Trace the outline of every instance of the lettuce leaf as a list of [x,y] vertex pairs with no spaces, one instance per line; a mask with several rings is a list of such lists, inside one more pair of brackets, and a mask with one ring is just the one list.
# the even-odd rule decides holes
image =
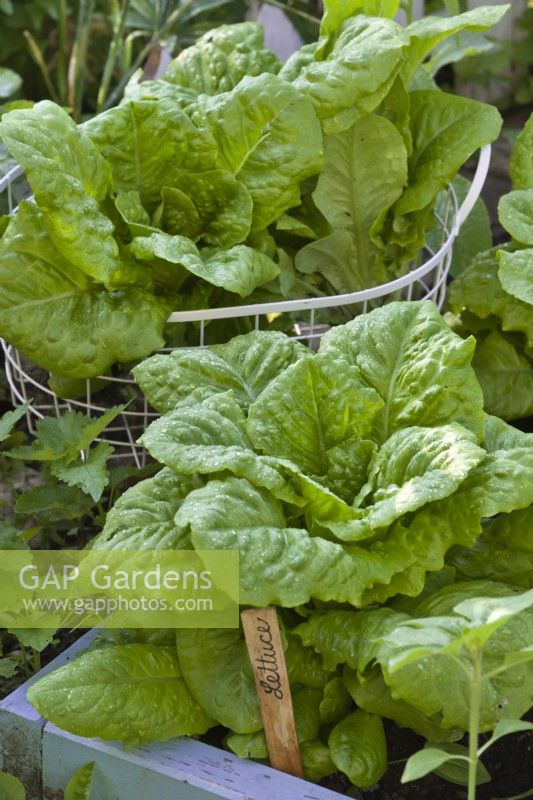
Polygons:
[[359,118],[374,111],[386,96],[402,66],[403,60],[403,51],[409,40],[403,29],[391,20],[360,16],[355,16],[345,21],[326,59],[320,60],[320,50],[316,54],[316,60],[303,67],[293,84],[298,90],[310,96],[325,133],[330,134],[340,133],[350,127]]
[[533,587],[533,508],[529,507],[506,514],[502,514],[485,523],[482,534],[472,548],[456,548],[451,551],[447,560],[456,570],[461,579],[472,580],[501,580],[513,585],[520,586],[526,589]]
[[30,358],[45,368],[63,375],[82,378],[103,374],[114,363],[140,359],[164,345],[162,330],[171,308],[171,303],[140,288],[131,287],[115,292],[107,291],[103,285],[89,283],[86,274],[65,258],[52,242],[45,227],[43,214],[33,203],[22,203],[0,243],[0,280],[3,290],[0,294],[0,325],[4,336]]
[[189,694],[173,649],[146,644],[128,644],[87,651],[70,663],[42,678],[28,690],[28,699],[41,714],[80,736],[98,736],[105,739],[118,739],[136,745],[156,739],[164,741],[177,736],[205,733],[214,723]]
[[60,107],[49,101],[42,101],[31,108],[16,110],[3,116],[0,122],[0,136],[11,153],[22,167],[32,187],[37,202],[43,213],[42,220],[52,242],[61,254],[85,274],[105,284],[109,284],[118,265],[119,253],[118,246],[113,237],[113,227],[110,221],[101,211],[100,205],[111,192],[111,174],[109,166],[96,147]]
[[253,21],[231,25],[223,25],[205,34],[192,46],[184,50],[172,61],[164,75],[164,81],[184,87],[200,94],[214,95],[232,90],[246,76],[256,76],[266,73],[277,73],[281,65],[277,57],[271,52],[263,48],[264,40],[263,26]]
[[300,204],[300,182],[319,172],[322,162],[322,134],[310,98],[276,76],[265,73],[257,78],[245,77],[231,92],[204,99],[202,105],[219,150],[217,166],[229,171],[246,186],[253,200],[253,213],[252,230],[257,231],[264,229],[287,209]]
[[475,342],[471,339],[463,342],[443,326],[441,316],[431,303],[393,303],[383,308],[357,318],[346,325],[334,328],[322,338],[319,352],[325,356],[356,366],[364,384],[376,390],[384,402],[374,429],[374,437],[382,444],[395,430],[414,425],[431,427],[456,421],[474,432],[478,438],[482,438],[483,430],[482,396],[471,363]]
[[[337,647],[341,647],[340,659],[345,660],[353,671],[347,674],[349,686],[357,697],[365,698],[365,708],[386,714],[387,702],[375,692],[365,696],[365,680],[376,681],[376,665],[396,704],[388,704],[392,717],[407,720],[421,731],[427,724],[421,716],[416,723],[416,711],[429,719],[438,720],[443,729],[467,730],[468,726],[468,706],[464,698],[469,696],[468,658],[467,644],[471,640],[490,641],[490,649],[485,649],[483,688],[481,700],[481,725],[484,730],[491,730],[499,719],[518,718],[527,710],[530,702],[524,689],[533,679],[533,667],[525,661],[502,671],[509,649],[520,650],[531,636],[533,593],[517,595],[515,589],[503,583],[479,582],[446,587],[423,601],[413,613],[413,618],[386,609],[354,612],[327,612],[315,615],[296,629],[306,645],[312,645],[326,662],[339,657]],[[416,710],[410,717],[406,704]]]
[[166,413],[179,407],[183,402],[200,401],[231,390],[236,400],[244,410],[256,399],[272,380],[294,362],[310,354],[308,348],[278,332],[263,332],[260,337],[253,333],[235,337],[227,344],[214,346],[200,351],[175,350],[170,355],[155,355],[139,364],[134,371],[135,378],[152,406],[162,413]]
[[325,276],[337,293],[353,292],[386,280],[387,273],[380,261],[379,252],[371,240],[371,228],[388,210],[401,195],[407,182],[407,150],[401,135],[393,123],[381,116],[370,114],[357,121],[351,128],[325,139],[325,162],[313,196],[316,205],[334,230],[334,234],[307,245],[297,254],[296,267],[303,272],[317,272]]

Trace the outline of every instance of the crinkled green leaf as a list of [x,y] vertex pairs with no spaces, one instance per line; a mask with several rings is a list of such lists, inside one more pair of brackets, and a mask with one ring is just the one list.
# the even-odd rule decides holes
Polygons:
[[[327,278],[337,293],[345,293],[367,288],[388,278],[378,262],[379,254],[371,239],[371,228],[380,215],[384,214],[400,196],[407,181],[407,150],[401,135],[393,123],[383,117],[371,114],[356,121],[349,129],[325,139],[325,162],[313,196],[316,205],[334,230],[334,234],[309,245],[298,253],[295,266],[302,272],[318,272]],[[344,262],[342,270],[338,268],[334,254]],[[339,232],[343,232],[342,246],[339,250]],[[344,233],[349,233],[349,241]]]
[[498,137],[502,122],[498,111],[492,106],[462,97],[434,91],[411,92],[410,123],[413,139],[413,152],[409,159],[409,185],[394,207],[394,215],[398,217],[425,208],[456,174],[461,166],[477,149]]
[[363,482],[373,448],[372,442],[360,440],[370,432],[374,418],[383,404],[376,391],[362,387],[357,370],[344,364],[338,366],[316,357],[301,360],[290,367],[271,384],[250,407],[248,417],[248,433],[256,449],[270,455],[291,460],[305,473],[323,483],[342,498],[351,501]]
[[525,245],[533,246],[533,188],[525,190],[514,190],[500,198],[498,205],[498,213],[499,219],[504,228],[509,232],[514,239]]
[[507,420],[519,419],[533,414],[533,362],[510,340],[495,330],[483,338],[478,338],[473,364],[483,392],[485,408],[487,412]]
[[182,51],[177,58],[172,61],[164,75],[164,81],[178,84],[201,94],[213,95],[232,90],[246,75],[258,76],[264,73],[276,73],[281,65],[275,54],[264,48],[264,33],[262,25],[254,22],[246,22],[232,25],[223,25],[205,34],[192,46]]
[[507,514],[502,514],[488,521],[484,526],[483,533],[472,548],[456,548],[450,553],[447,562],[455,567],[461,577],[468,580],[499,580],[525,588],[533,588],[533,509],[530,507]]
[[200,403],[192,402],[154,421],[139,440],[153,457],[178,473],[193,474],[197,472],[205,474],[220,472],[229,469],[236,474],[243,476],[250,472],[259,472],[264,475],[268,485],[268,477],[276,484],[284,484],[276,471],[263,464],[253,451],[245,429],[245,418],[241,409],[229,393],[227,396],[219,395]]
[[92,787],[94,769],[96,762],[93,761],[82,766],[70,779],[65,789],[65,800],[89,800]]
[[150,213],[158,203],[162,186],[173,186],[173,181],[184,171],[202,171],[215,168],[216,145],[208,129],[201,125],[195,126],[189,116],[172,102],[163,100],[128,100],[120,105],[94,117],[83,125],[82,129],[97,147],[111,167],[114,189],[118,192],[138,191],[143,204]]
[[325,133],[338,133],[350,127],[356,119],[374,111],[387,94],[401,68],[403,50],[408,42],[408,37],[402,28],[391,20],[357,16],[345,22],[331,50],[324,60],[315,60],[302,69],[294,84],[301,92],[309,93]]
[[[507,293],[529,305],[531,310],[533,306],[533,247],[513,252],[500,251],[498,275],[503,288]],[[533,244],[533,205],[532,208],[532,216],[530,240]],[[530,191],[533,199],[533,190]]]
[[410,39],[406,62],[403,71],[407,82],[417,68],[436,45],[443,40],[463,30],[472,31],[481,31],[486,30],[496,25],[509,8],[509,5],[499,6],[481,6],[456,16],[425,16],[409,25],[406,30]]
[[105,429],[110,423],[124,411],[124,405],[117,405],[112,407],[95,419],[74,411],[68,411],[57,417],[43,417],[37,421],[35,439],[31,445],[12,449],[9,453],[11,457],[31,460],[56,461],[63,459],[66,463],[79,458],[80,452],[85,450]]
[[176,84],[170,83],[163,78],[154,80],[142,80],[142,70],[138,70],[129,81],[124,90],[124,97],[130,100],[160,99],[170,101],[177,107],[185,110],[193,107],[197,100],[198,94],[195,90]]
[[357,710],[336,725],[329,737],[328,743],[332,760],[341,771],[345,773],[353,784],[363,788],[371,786],[379,781],[387,769],[387,748],[382,721],[380,717],[361,710]]
[[52,102],[45,100],[28,109],[18,110],[4,116],[0,123],[0,136],[13,156],[23,168],[40,209],[44,212],[44,225],[57,250],[84,273],[99,282],[109,284],[119,264],[118,246],[113,236],[113,225],[100,209],[100,204],[111,191],[111,172],[108,164],[88,137],[79,129],[66,112]]
[[428,303],[413,302],[409,303],[395,302],[356,319],[344,326],[332,329],[322,339],[319,353],[323,355],[357,367],[363,383],[376,390],[385,403],[378,417],[375,434],[378,441],[385,441],[394,431],[411,425],[430,426],[458,422],[481,438],[483,431],[482,393],[470,363],[472,358],[475,343],[473,339],[464,341],[452,333],[434,306]]
[[185,237],[177,235],[173,236],[161,232],[145,237],[138,237],[133,240],[131,247],[132,251],[137,258],[148,261],[158,259],[183,267],[189,272],[216,286],[218,286],[245,297],[251,294],[256,287],[268,282],[278,275],[279,269],[272,259],[255,249],[244,245],[238,245],[228,250],[215,251],[212,255],[209,250],[205,259],[193,242]]
[[95,502],[99,501],[109,481],[109,472],[107,466],[107,461],[115,450],[107,442],[100,442],[96,447],[92,448],[87,457],[82,461],[65,464],[63,461],[54,461],[51,468],[52,474],[72,487],[77,486],[84,492],[90,495]]
[[103,648],[87,652],[33,684],[28,691],[28,699],[39,713],[60,727],[79,736],[95,736],[138,744],[149,741],[163,741],[178,736],[204,733],[213,723],[191,696],[180,670],[177,658],[172,649],[141,644],[131,644]]
[[398,697],[393,697],[390,689],[385,683],[381,672],[378,667],[364,675],[364,681],[353,669],[345,668],[343,678],[348,690],[359,707],[369,712],[392,720],[401,727],[407,727],[434,743],[448,743],[462,738],[464,731],[459,728],[443,729],[442,724],[442,715],[438,712],[431,716],[425,714],[417,708]]
[[239,404],[246,410],[276,376],[291,364],[309,354],[309,350],[298,342],[277,332],[253,332],[233,338],[228,344],[212,346],[206,349],[186,350],[176,350],[168,355],[156,355],[138,365],[134,371],[135,378],[149,401],[158,411],[165,413],[194,398],[199,401],[206,399],[216,394],[231,390]]
[[426,504],[451,495],[472,469],[484,459],[485,451],[475,443],[475,436],[460,425],[454,424],[435,428],[423,428],[409,427],[395,432],[384,444],[372,458],[368,468],[369,480],[361,492],[364,508],[356,498],[353,521],[333,524],[331,528],[337,537],[345,541],[368,538],[379,528],[385,528],[402,515],[416,510]]
[[498,418],[487,415],[484,446],[488,453],[485,459],[473,469],[461,488],[481,510],[483,517],[490,517],[503,512],[508,513],[516,509],[525,508],[533,503],[533,434],[527,434],[507,424]]
[[[375,658],[380,639],[390,630],[394,629],[402,619],[407,619],[406,615],[402,615],[386,607],[373,611],[359,611],[335,610],[314,614],[305,622],[297,626],[294,631],[302,640],[304,645],[312,648],[323,657],[325,668],[334,669],[341,663],[362,670]],[[365,650],[362,656],[360,650],[363,642]]]
[[290,55],[279,71],[278,76],[291,83],[296,80],[304,68],[314,61],[318,46],[318,42],[312,42],[301,47]]
[[[499,267],[495,249],[485,253],[479,254],[472,263],[452,284],[450,289],[449,300],[451,308],[456,311],[460,311],[465,308],[483,320],[495,315],[501,319],[501,326],[503,331],[518,331],[524,333],[530,346],[533,345],[533,316],[531,312],[531,305],[520,300],[507,293],[502,287],[499,277]],[[500,259],[503,251],[499,250]]]
[[[496,418],[487,416],[484,447],[488,454],[482,462],[474,467],[455,493],[444,499],[427,505],[411,518],[405,518],[394,524],[383,543],[388,555],[382,574],[376,576],[374,586],[366,590],[363,596],[363,603],[382,602],[397,593],[415,596],[423,590],[426,571],[438,571],[443,567],[445,554],[453,545],[472,546],[482,530],[481,519],[527,507],[533,503],[532,434],[525,434],[507,425]],[[395,574],[391,571],[394,556]]]
[[322,700],[319,707],[320,713],[320,720],[323,725],[335,724],[348,715],[353,702],[351,697],[342,678],[338,676],[331,679],[325,686]]
[[258,698],[246,644],[239,630],[213,629],[181,629],[176,632],[179,663],[182,674],[192,695],[206,713],[208,715],[237,733],[250,733],[262,729],[262,722]]
[[321,656],[311,649],[304,646],[300,638],[294,635],[290,631],[286,633],[287,639],[287,648],[285,652],[285,660],[291,685],[301,685],[308,688],[326,690],[331,676],[331,671],[325,668]]
[[140,194],[137,190],[131,190],[118,192],[114,202],[117,210],[133,236],[148,236],[153,232],[157,232],[157,229],[152,226],[149,214],[142,205]]
[[258,231],[265,228],[289,208],[300,205],[300,181],[318,173],[322,163],[322,138],[319,124],[309,98],[281,79],[266,73],[256,78],[245,77],[231,92],[205,99],[204,103],[208,121],[219,148],[218,166],[229,171],[246,186],[253,200],[253,230]]
[[385,559],[381,553],[372,553],[356,548],[349,549],[319,537],[311,537],[306,529],[288,528],[280,502],[264,490],[255,487],[246,479],[228,478],[224,481],[212,480],[203,488],[190,493],[175,518],[176,524],[190,530],[193,544],[198,549],[237,549],[240,553],[240,600],[245,605],[261,606],[273,604],[291,607],[307,602],[310,597],[341,602],[359,603],[365,586],[375,580],[375,575],[394,569],[392,558]]
[[112,363],[137,361],[164,345],[162,330],[171,309],[171,303],[166,299],[153,296],[140,289],[128,288],[110,293],[97,284],[90,284],[84,274],[62,256],[49,239],[45,229],[41,212],[32,203],[22,203],[0,243],[0,281],[2,285],[0,300],[0,328],[2,335],[27,356],[44,368],[64,376],[85,378],[105,373]]
[[105,525],[101,533],[91,543],[92,549],[126,549],[130,550],[145,549],[182,549],[188,546],[187,538],[174,522],[174,517],[187,494],[202,483],[194,476],[177,475],[169,469],[164,468],[152,478],[142,481],[122,494],[107,514]]
[[247,237],[251,227],[253,206],[251,197],[245,185],[237,180],[230,172],[222,170],[212,170],[203,173],[185,172],[177,176],[172,187],[166,187],[162,193],[163,202],[162,219],[163,228],[172,234],[180,234],[196,239],[200,238],[208,245],[224,247],[231,247],[244,241]]
[[[486,496],[485,491],[479,490],[479,496],[461,486],[458,491],[443,500],[428,504],[410,519],[406,517],[394,524],[381,546],[382,567],[380,572],[376,571],[372,585],[367,588],[362,597],[363,604],[382,603],[399,593],[414,597],[421,593],[425,584],[427,573],[439,572],[444,565],[444,559],[447,552],[454,545],[471,546],[481,531],[482,506]],[[370,549],[378,550],[380,544],[379,539]]]
[[332,761],[329,749],[324,743],[318,740],[303,742],[300,746],[300,753],[304,770],[304,775],[307,780],[317,782],[337,772],[337,767]]
[[441,41],[433,48],[429,58],[415,74],[414,79],[423,71],[433,77],[446,65],[453,64],[464,59],[484,53],[495,48],[495,43],[481,33],[468,30],[461,30]]
[[514,146],[510,161],[510,175],[512,180],[513,188],[519,190],[527,190],[533,188],[533,113],[529,118],[519,135]]
[[334,39],[335,35],[339,33],[344,22],[354,16],[361,13],[370,16],[394,18],[400,5],[399,0],[325,0],[324,5],[324,14],[321,22],[320,35]]

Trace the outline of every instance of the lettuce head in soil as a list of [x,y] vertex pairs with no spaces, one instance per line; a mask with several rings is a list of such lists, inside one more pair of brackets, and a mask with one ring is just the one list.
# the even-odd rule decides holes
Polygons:
[[[163,467],[157,475],[136,485],[118,500],[92,547],[99,549],[234,549],[240,552],[240,604],[248,606],[276,605],[282,625],[299,738],[307,777],[315,781],[340,769],[356,786],[371,786],[383,775],[387,761],[383,716],[444,746],[460,738],[468,727],[468,651],[474,636],[490,642],[484,673],[480,725],[487,732],[503,719],[520,717],[531,706],[532,665],[526,658],[533,629],[528,590],[532,574],[533,437],[484,412],[482,392],[471,364],[476,341],[456,336],[431,302],[395,302],[328,331],[315,354],[281,332],[252,332],[223,345],[150,357],[134,373],[150,403],[163,414],[145,432],[141,442]],[[266,758],[260,711],[244,640],[239,630],[138,631],[88,652],[34,684],[28,696],[40,713],[75,734],[138,742],[201,734],[218,723],[227,728],[226,746],[243,757]]]
[[[427,17],[404,28],[392,20],[398,3],[386,3],[385,16],[354,15],[354,6],[329,0],[318,41],[297,51],[284,66],[264,47],[261,25],[246,23],[218,28],[178,55],[160,81],[131,82],[122,103],[78,127],[61,107],[47,101],[3,115],[0,125],[0,139],[25,172],[34,195],[11,220],[3,219],[0,246],[0,335],[37,364],[59,376],[81,379],[105,373],[116,363],[131,365],[167,343],[188,344],[191,330],[164,325],[171,311],[236,305],[244,298],[255,301],[350,292],[378,284],[405,273],[423,247],[428,230],[435,225],[435,199],[474,151],[498,137],[501,121],[497,110],[488,105],[440,91],[433,81],[427,57],[460,32],[480,32],[497,23],[508,7],[481,7],[454,17]],[[220,326],[209,325],[207,341],[220,341]],[[381,14],[383,3],[365,3],[366,12]],[[238,331],[225,324],[224,341]]]

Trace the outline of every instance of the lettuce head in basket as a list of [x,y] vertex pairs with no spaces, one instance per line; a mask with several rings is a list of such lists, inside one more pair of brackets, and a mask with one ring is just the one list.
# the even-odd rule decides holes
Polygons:
[[[61,376],[84,378],[104,373],[115,363],[131,364],[165,345],[169,312],[257,302],[352,292],[380,284],[406,272],[419,255],[434,221],[434,202],[466,160],[479,148],[497,138],[501,122],[498,112],[488,105],[440,91],[433,80],[426,59],[447,38],[461,31],[483,31],[498,22],[507,7],[481,7],[455,17],[425,18],[404,28],[388,17],[348,13],[352,5],[328,2],[318,43],[301,48],[283,67],[263,46],[262,26],[249,22],[215,29],[180,54],[160,81],[131,82],[122,103],[78,127],[63,109],[48,100],[4,115],[0,123],[0,140],[23,169],[34,197],[21,203],[0,240],[0,335],[38,365]],[[225,340],[239,328],[206,326],[207,341]],[[190,344],[187,330],[180,329],[172,335],[172,344]]]

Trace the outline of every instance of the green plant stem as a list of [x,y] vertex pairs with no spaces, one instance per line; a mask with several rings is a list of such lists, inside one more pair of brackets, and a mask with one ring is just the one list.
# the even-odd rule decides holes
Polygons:
[[314,24],[318,27],[320,24],[320,19],[295,7],[289,6],[279,0],[265,0],[266,4],[281,9],[288,15],[294,15],[306,21]]
[[444,0],[445,6],[451,16],[454,16],[459,14],[461,10],[459,0]]
[[32,665],[35,673],[38,673],[41,669],[41,656],[40,652],[36,650],[32,650]]
[[58,92],[61,102],[64,106],[67,102],[68,93],[67,86],[67,64],[66,59],[67,37],[67,7],[66,0],[58,0],[58,47],[57,76]]
[[59,102],[59,98],[51,79],[50,73],[46,64],[42,53],[37,43],[33,37],[30,31],[24,29],[23,34],[28,44],[32,56],[38,66],[50,96],[50,98],[56,102]]
[[108,53],[97,98],[97,113],[101,112],[105,106],[105,103],[113,73],[122,41],[126,18],[129,8],[130,0],[124,0],[121,12],[117,7],[116,0],[111,0],[111,5],[113,21],[113,36]]
[[98,520],[99,524],[103,526],[105,524],[106,516],[106,512],[104,508],[102,501],[98,501],[96,505],[98,512]]
[[480,649],[473,649],[470,653],[472,668],[472,684],[470,704],[469,727],[469,757],[468,780],[468,800],[476,800],[476,793],[478,753],[482,677],[482,655]]
[[151,37],[147,43],[142,49],[134,61],[128,72],[124,75],[108,98],[105,104],[106,109],[111,107],[121,98],[123,91],[131,77],[142,64],[148,56],[153,47],[157,44],[159,40],[172,30],[172,29],[188,11],[197,0],[184,0],[186,1],[173,12],[169,16],[166,21]]
[[68,100],[73,112],[74,117],[77,121],[81,114],[83,95],[90,24],[95,0],[80,0],[79,4],[76,34],[69,65],[68,76]]

